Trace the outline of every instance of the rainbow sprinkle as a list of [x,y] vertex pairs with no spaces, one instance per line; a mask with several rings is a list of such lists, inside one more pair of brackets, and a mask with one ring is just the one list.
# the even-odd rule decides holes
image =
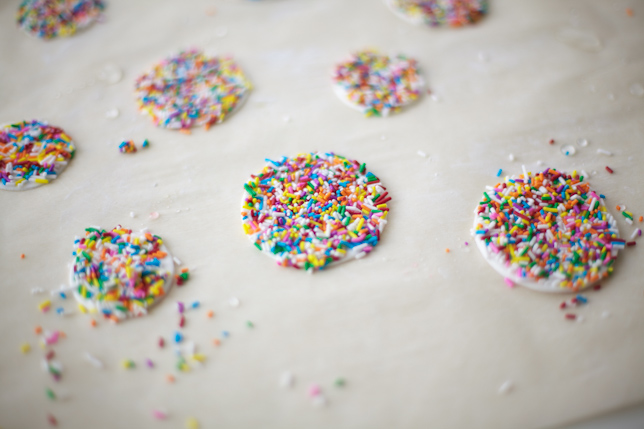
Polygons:
[[245,192],[242,208],[242,221],[245,232],[257,248],[277,260],[278,265],[313,271],[324,268],[332,262],[364,257],[376,246],[387,221],[388,208],[387,203],[391,198],[379,179],[367,170],[365,165],[332,153],[317,153],[298,154],[295,158],[284,158],[278,162],[270,160],[261,172],[244,184]]
[[164,296],[171,286],[174,269],[172,257],[164,246],[161,238],[144,230],[139,233],[133,233],[128,229],[118,227],[109,231],[88,227],[84,238],[77,238],[74,243],[74,260],[71,277],[75,298],[79,301],[81,308],[102,313],[105,317],[115,321],[132,316],[141,316],[147,314],[147,309]]
[[396,112],[419,97],[423,86],[423,81],[418,72],[416,60],[400,55],[393,58],[379,54],[373,50],[364,50],[353,54],[348,60],[337,65],[334,71],[333,78],[337,95],[352,106],[360,110],[367,116],[386,116],[392,112]]
[[535,175],[527,172],[523,166],[524,175],[509,177],[483,193],[483,200],[476,209],[473,234],[480,249],[496,269],[512,280],[525,286],[544,291],[581,290],[608,276],[613,270],[613,264],[619,250],[625,247],[625,241],[618,238],[619,234],[614,218],[608,213],[603,200],[605,196],[597,194],[575,171],[570,175],[549,168]]
[[74,155],[75,151],[71,138],[61,129],[36,120],[32,120],[4,126],[0,130],[0,188],[9,190],[28,189],[48,183],[57,177],[65,168]]
[[126,141],[123,141],[119,146],[119,151],[122,153],[133,153],[137,152],[137,149],[134,142],[130,140]]
[[139,77],[136,81],[136,97],[140,110],[151,117],[155,124],[165,128],[186,130],[195,126],[205,125],[206,129],[215,124],[222,122],[227,115],[240,105],[242,100],[250,89],[251,85],[235,62],[229,57],[208,57],[195,48],[166,59],[155,65],[151,71]]
[[40,38],[48,39],[73,35],[77,30],[88,26],[100,18],[105,7],[105,3],[101,0],[23,0],[19,7],[17,14],[18,25],[27,32]]
[[387,0],[388,5],[392,11],[401,17],[415,24],[425,24],[433,27],[447,24],[453,27],[457,27],[477,23],[487,12],[488,8],[488,4],[487,0]]

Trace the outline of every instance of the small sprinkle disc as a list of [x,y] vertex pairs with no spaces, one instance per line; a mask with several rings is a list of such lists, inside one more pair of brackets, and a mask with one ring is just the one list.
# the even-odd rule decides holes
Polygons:
[[74,155],[75,149],[71,139],[62,129],[49,125],[45,122],[35,120],[6,125],[0,128],[0,188],[7,190],[27,190],[46,184],[57,177],[65,168]]
[[487,13],[488,5],[487,0],[384,0],[388,7],[399,17],[413,24],[425,24],[433,27],[447,24],[453,27],[458,27],[475,23],[479,21]]
[[74,243],[74,260],[71,271],[71,284],[74,289],[74,296],[83,308],[92,311],[97,311],[108,317],[120,319],[145,315],[149,307],[162,298],[172,286],[174,268],[172,256],[165,247],[161,238],[144,230],[136,234],[128,229],[118,227],[109,231],[88,227],[84,238],[77,238]]
[[337,65],[333,73],[334,89],[339,98],[350,106],[361,111],[367,116],[386,116],[392,112],[396,112],[419,97],[423,86],[423,81],[418,72],[416,60],[401,55],[391,58],[385,55],[381,55],[372,50],[364,50],[351,55],[348,60]]
[[524,167],[524,174],[510,177],[483,193],[483,201],[476,207],[473,233],[477,245],[488,262],[502,275],[517,283],[535,290],[547,292],[564,292],[577,291],[588,287],[611,274],[618,250],[624,248],[626,242],[620,239],[616,222],[606,209],[602,195],[597,194],[575,171],[570,175],[549,168],[535,175],[527,172]]
[[101,0],[23,0],[19,7],[17,14],[17,20],[20,27],[27,32],[35,36],[46,39],[73,35],[77,30],[88,26],[100,18],[106,4]]
[[195,49],[182,52],[175,56],[165,59],[153,67],[151,71],[139,77],[136,81],[136,97],[140,110],[151,117],[155,124],[161,127],[173,129],[188,129],[195,126],[205,125],[206,129],[215,124],[222,122],[227,115],[240,106],[251,86],[241,70],[230,57],[209,57]]
[[370,252],[377,243],[386,224],[388,211],[387,202],[391,199],[377,177],[366,170],[366,165],[331,153],[317,153],[298,154],[295,158],[284,158],[278,162],[270,160],[261,172],[251,178],[244,186],[246,191],[242,205],[242,221],[244,230],[256,247],[277,260],[278,265],[313,271],[324,268],[331,263],[361,258]]

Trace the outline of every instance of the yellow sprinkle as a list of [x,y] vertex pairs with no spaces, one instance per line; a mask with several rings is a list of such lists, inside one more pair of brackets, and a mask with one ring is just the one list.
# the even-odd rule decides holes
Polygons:
[[31,351],[31,346],[27,343],[22,343],[20,347],[22,353],[25,354],[29,353],[30,349]]
[[192,417],[189,417],[186,421],[186,429],[199,429],[200,426],[198,420]]
[[49,300],[45,300],[39,304],[39,310],[44,311],[50,307],[51,305],[51,301]]
[[377,208],[382,210],[383,209],[387,208],[387,204],[385,202],[384,204],[380,204],[376,206]]
[[84,305],[78,304],[79,311],[81,311],[81,313],[85,313],[85,314],[87,313],[87,309],[83,306]]
[[206,358],[207,357],[203,354],[196,353],[191,357],[195,360],[199,362],[204,362]]
[[36,178],[35,181],[37,183],[45,184],[49,183],[49,180],[40,178]]

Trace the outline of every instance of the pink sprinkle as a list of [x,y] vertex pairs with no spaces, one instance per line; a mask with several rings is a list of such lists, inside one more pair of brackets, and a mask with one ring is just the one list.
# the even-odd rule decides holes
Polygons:
[[150,213],[149,218],[155,220],[153,219],[158,219],[160,215],[159,214],[159,213],[155,211],[155,212]]
[[315,384],[309,388],[309,396],[313,397],[317,396],[321,393],[321,389],[319,385]]
[[509,288],[514,288],[515,284],[514,283],[510,278],[506,277],[505,276],[504,281],[508,287]]
[[177,304],[177,308],[179,313],[183,313],[184,311],[184,305],[183,303],[178,301]]
[[56,344],[59,338],[59,331],[55,331],[49,336],[45,337],[45,342],[47,345]]
[[158,419],[159,420],[164,420],[167,418],[167,414],[159,410],[153,410],[152,413],[154,418]]
[[464,243],[466,247],[467,246],[470,244],[467,242]]

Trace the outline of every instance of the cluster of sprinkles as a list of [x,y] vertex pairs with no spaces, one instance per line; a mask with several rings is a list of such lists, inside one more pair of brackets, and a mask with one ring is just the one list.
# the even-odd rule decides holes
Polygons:
[[191,127],[203,125],[208,129],[212,125],[222,122],[240,103],[252,86],[235,62],[229,57],[208,57],[198,50],[192,49],[163,60],[153,67],[151,71],[138,77],[135,85],[136,97],[140,110],[151,117],[155,124],[161,127],[188,131]]
[[360,110],[367,116],[386,116],[392,112],[396,112],[419,97],[423,86],[423,81],[418,72],[416,60],[400,55],[393,58],[379,54],[373,50],[364,50],[352,54],[350,58],[336,66],[333,75],[336,91],[341,98]]
[[89,310],[101,313],[104,317],[116,322],[129,316],[141,316],[147,314],[147,309],[164,296],[172,284],[174,269],[172,257],[167,251],[161,238],[144,230],[139,233],[134,233],[128,229],[117,227],[109,231],[96,228],[86,228],[85,237],[75,239],[74,244],[72,274],[71,278],[75,296],[79,303],[79,309],[83,312]]
[[45,122],[33,120],[7,125],[0,129],[0,187],[9,190],[27,189],[45,184],[56,178],[74,156],[75,149],[71,139],[62,129],[49,125]]
[[[131,140],[128,140],[121,142],[119,146],[119,151],[122,153],[133,153],[137,152],[137,148],[135,143]],[[142,144],[142,148],[148,148],[149,146],[149,142],[146,138]]]
[[242,221],[245,232],[257,248],[276,259],[279,265],[314,271],[326,267],[331,263],[352,257],[360,258],[369,253],[378,242],[387,221],[388,208],[387,203],[391,198],[379,179],[366,169],[366,165],[331,153],[317,153],[300,154],[293,158],[284,158],[279,161],[270,160],[261,172],[244,184],[245,193],[242,206]]
[[40,38],[48,39],[73,35],[79,29],[86,27],[99,19],[105,7],[105,3],[101,0],[23,0],[19,7],[17,14],[18,25],[27,32]]
[[488,4],[487,0],[388,0],[388,4],[392,10],[401,16],[415,23],[419,24],[423,23],[432,27],[446,25],[454,27],[458,27],[475,23],[479,21],[487,12],[488,8]]
[[625,247],[625,240],[620,239],[616,223],[603,204],[604,196],[596,193],[575,171],[570,175],[549,168],[533,176],[523,168],[525,174],[505,178],[503,182],[488,188],[475,211],[474,235],[478,243],[492,260],[502,265],[513,281],[542,290],[581,290],[609,275],[619,250]]

